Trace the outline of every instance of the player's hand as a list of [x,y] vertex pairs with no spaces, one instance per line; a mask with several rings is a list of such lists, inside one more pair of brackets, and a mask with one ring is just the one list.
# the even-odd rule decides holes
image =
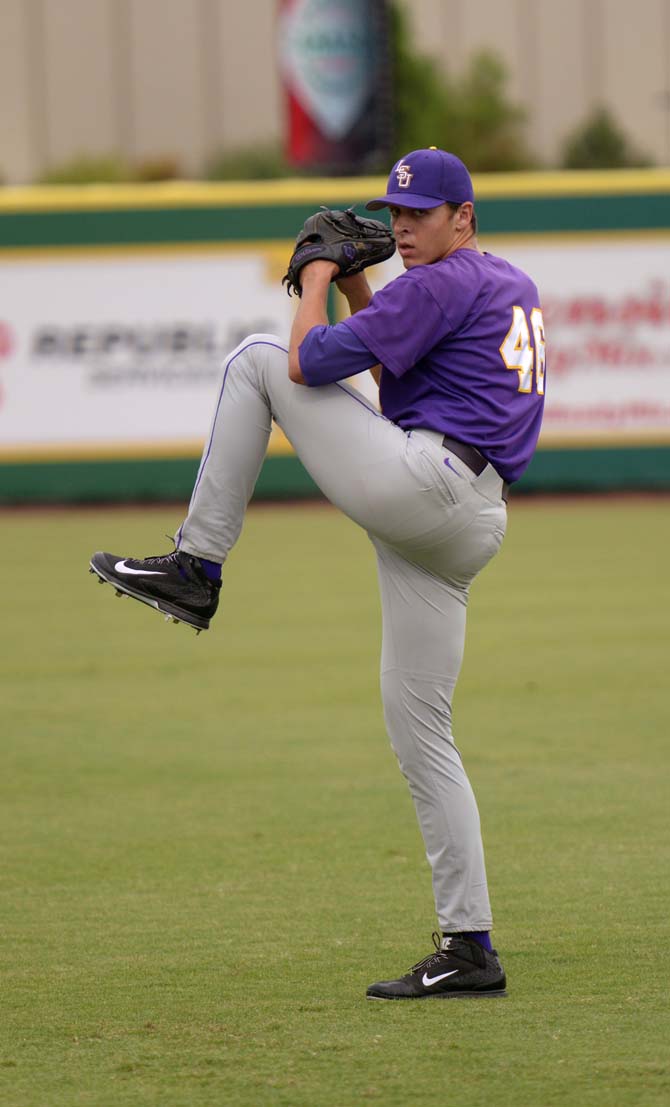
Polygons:
[[314,279],[318,277],[327,278],[329,284],[335,275],[339,272],[339,266],[334,262],[324,259],[316,259],[313,261],[309,262],[304,265],[301,271],[301,283],[305,284],[310,278]]

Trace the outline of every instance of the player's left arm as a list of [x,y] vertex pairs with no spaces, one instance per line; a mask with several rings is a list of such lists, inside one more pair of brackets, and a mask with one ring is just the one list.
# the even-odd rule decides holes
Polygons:
[[318,259],[305,266],[301,273],[302,295],[293,322],[289,342],[289,377],[295,383],[306,384],[300,367],[299,348],[306,334],[315,326],[328,325],[327,304],[328,291],[333,275],[338,271],[338,267],[334,262]]

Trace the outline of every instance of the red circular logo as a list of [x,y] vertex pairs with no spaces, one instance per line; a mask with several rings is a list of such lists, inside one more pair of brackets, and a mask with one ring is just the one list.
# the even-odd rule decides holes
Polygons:
[[11,329],[7,323],[0,321],[0,357],[8,356],[11,352],[13,347],[13,337]]

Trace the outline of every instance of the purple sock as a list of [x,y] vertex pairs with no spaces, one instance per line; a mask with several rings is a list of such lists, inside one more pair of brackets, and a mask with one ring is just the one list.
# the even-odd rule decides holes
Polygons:
[[493,947],[492,946],[489,932],[468,932],[467,937],[474,940],[486,950],[491,951]]
[[[489,932],[462,932],[457,936],[462,936],[475,941],[487,951],[491,951],[493,947],[492,946]],[[449,935],[444,934],[445,937]]]
[[197,558],[208,579],[212,581],[217,581],[221,579],[222,573],[222,567],[220,563],[207,560],[203,558]]

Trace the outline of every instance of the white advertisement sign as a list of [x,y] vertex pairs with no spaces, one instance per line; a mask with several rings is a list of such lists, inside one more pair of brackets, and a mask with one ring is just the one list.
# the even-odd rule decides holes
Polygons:
[[270,332],[287,340],[294,309],[280,283],[287,249],[256,251],[175,254],[163,252],[0,259],[0,456],[77,446],[84,453],[120,452],[129,447],[146,451],[198,449],[207,432],[225,355],[251,332]]
[[[211,250],[163,250],[0,257],[0,457],[119,455],[123,453],[197,453],[207,432],[224,356],[251,332],[270,332],[287,341],[296,301],[288,298],[280,283],[290,246],[280,242],[276,246]],[[547,346],[546,410],[541,442],[546,445],[609,442],[670,442],[670,236],[541,236],[481,238],[482,248],[505,257],[527,271],[539,285],[546,324]],[[376,288],[403,270],[396,257],[371,272]],[[372,379],[364,373],[354,382],[373,397]],[[276,431],[271,449],[288,448]]]

